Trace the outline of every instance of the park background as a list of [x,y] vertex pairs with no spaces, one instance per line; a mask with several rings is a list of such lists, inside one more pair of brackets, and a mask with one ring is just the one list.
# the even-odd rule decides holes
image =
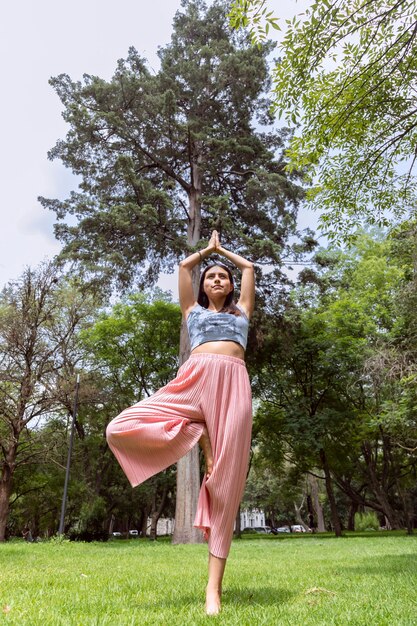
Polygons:
[[[114,265],[119,281],[103,290],[82,272],[48,262],[63,246],[53,238],[53,215],[38,204],[37,195],[64,201],[80,180],[58,161],[47,161],[46,152],[68,131],[59,114],[63,107],[47,80],[63,72],[78,81],[85,72],[109,80],[119,58],[125,58],[131,44],[148,60],[152,75],[158,72],[156,47],[170,42],[173,16],[180,4],[160,2],[146,8],[126,2],[115,14],[113,6],[89,4],[80,23],[81,8],[65,16],[47,3],[13,15],[2,23],[3,60],[14,50],[16,60],[5,68],[13,96],[2,101],[6,123],[2,168],[2,284],[9,282],[2,294],[2,481],[13,464],[13,490],[2,492],[2,538],[13,539],[29,528],[33,537],[50,538],[57,532],[76,374],[81,373],[80,401],[65,527],[66,536],[81,540],[107,539],[113,530],[140,529],[145,536],[150,516],[152,539],[158,517],[174,515],[176,495],[175,467],[132,492],[105,446],[104,426],[121,408],[158,388],[173,376],[178,365],[180,315],[177,305],[148,278],[148,284]],[[390,623],[394,614],[399,623],[413,623],[409,596],[404,590],[410,580],[414,543],[395,542],[395,537],[411,536],[416,522],[415,227],[412,215],[379,228],[367,226],[345,245],[329,245],[326,238],[304,227],[317,228],[317,217],[303,200],[308,181],[300,171],[287,178],[279,166],[288,137],[280,120],[273,156],[262,160],[270,197],[261,196],[258,188],[245,189],[247,201],[265,203],[264,221],[250,220],[235,242],[238,248],[250,251],[259,263],[258,311],[249,345],[248,363],[256,405],[251,471],[243,504],[249,509],[262,508],[271,527],[299,522],[321,532],[327,529],[339,536],[359,531],[393,539],[382,548],[370,538],[364,561],[386,551],[395,562],[389,576],[408,571],[401,592],[405,603],[380,605],[373,623]],[[325,584],[313,573],[314,585],[296,576],[295,586],[304,589],[303,620],[310,605],[310,593],[323,610],[320,620],[328,613],[323,598],[334,598],[341,590],[328,589],[332,574],[328,569]],[[262,540],[282,545],[282,537],[244,538],[237,550],[246,563],[248,553],[271,569]],[[249,591],[242,594],[249,624],[254,601],[262,607],[256,618],[262,624],[266,604],[279,613],[272,586],[268,585],[253,601]],[[226,241],[234,242],[226,208],[219,204],[215,213],[206,212],[201,240],[220,221]],[[22,612],[23,590],[15,604],[4,596],[6,619],[32,619]],[[11,431],[20,417],[16,463],[10,463]],[[344,622],[352,591],[347,584],[335,623]],[[363,623],[370,597],[366,596],[355,623]],[[9,555],[30,560],[12,541]],[[310,563],[326,551],[315,541]],[[71,555],[63,539],[50,547]],[[161,564],[168,562],[169,545],[162,545]],[[337,561],[337,549],[331,544],[329,567]],[[123,544],[137,551],[144,540]],[[341,558],[353,563],[356,557],[350,550]],[[171,288],[172,274],[158,285]],[[179,608],[179,621],[188,607],[185,600]],[[279,198],[278,209],[269,204],[274,194]],[[358,588],[365,590],[365,579],[359,576]],[[179,243],[167,260],[179,255]],[[295,3],[284,4],[291,16]],[[379,578],[373,589],[385,589]],[[294,606],[286,604],[290,621]],[[281,4],[277,15],[285,17]],[[129,623],[125,614],[119,623]],[[273,52],[264,55],[272,62]]]

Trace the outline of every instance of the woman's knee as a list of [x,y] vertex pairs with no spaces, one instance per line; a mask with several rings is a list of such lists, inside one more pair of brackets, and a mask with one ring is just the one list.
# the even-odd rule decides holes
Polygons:
[[107,442],[111,441],[113,434],[115,431],[115,422],[117,418],[115,418],[107,425],[106,430],[106,438]]
[[113,436],[122,430],[120,427],[121,421],[125,421],[127,409],[126,409],[110,421],[106,428],[106,438],[108,442],[113,438]]

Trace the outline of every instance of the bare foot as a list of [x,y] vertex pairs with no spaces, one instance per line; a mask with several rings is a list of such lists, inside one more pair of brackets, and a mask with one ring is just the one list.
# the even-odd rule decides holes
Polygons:
[[204,427],[203,432],[199,440],[199,443],[203,451],[205,459],[205,465],[206,477],[210,476],[213,470],[213,454],[208,432],[206,427]]
[[221,608],[221,592],[218,591],[218,589],[212,589],[206,588],[206,615],[219,615]]

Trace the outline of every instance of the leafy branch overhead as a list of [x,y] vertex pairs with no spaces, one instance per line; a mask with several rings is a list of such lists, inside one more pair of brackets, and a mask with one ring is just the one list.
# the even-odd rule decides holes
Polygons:
[[[359,0],[325,0],[311,3],[304,13],[286,21],[286,29],[279,44],[281,56],[273,71],[275,111],[298,129],[288,153],[291,168],[308,168],[312,185],[308,196],[313,206],[322,210],[322,225],[332,236],[347,239],[361,221],[384,226],[411,213],[416,203],[417,109],[415,102],[415,78],[417,66],[417,3],[413,0],[377,0],[370,2]],[[232,11],[232,24],[243,27],[248,21],[254,31],[251,16],[264,2],[235,0]]]
[[253,44],[259,44],[266,41],[271,28],[277,30],[281,30],[278,22],[278,18],[274,17],[273,11],[268,11],[267,0],[255,0],[251,1],[243,0],[240,2],[234,2],[228,16],[232,27],[236,29],[243,28],[247,28],[249,32],[251,40]]

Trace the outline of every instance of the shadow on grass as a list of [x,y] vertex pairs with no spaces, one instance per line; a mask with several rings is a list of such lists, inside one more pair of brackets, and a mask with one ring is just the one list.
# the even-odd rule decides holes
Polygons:
[[[254,588],[248,587],[237,587],[229,586],[223,590],[222,604],[231,606],[235,605],[240,607],[259,606],[269,607],[282,604],[290,601],[296,594],[287,590],[280,589],[274,586],[267,586]],[[165,609],[169,608],[182,610],[182,608],[201,605],[204,597],[204,588],[200,593],[190,594],[177,594],[173,596],[162,598],[156,604],[154,601],[147,603],[141,602],[141,608],[145,609],[148,608],[154,610],[156,605],[161,609]]]
[[290,601],[296,594],[293,592],[282,589],[272,586],[255,587],[257,588],[247,587],[228,587],[224,593],[224,603],[229,605],[250,606],[254,605],[267,606],[273,606],[282,604]]
[[344,566],[340,568],[350,573],[356,573],[361,576],[373,575],[382,576],[396,576],[400,574],[410,575],[414,579],[417,575],[417,556],[414,554],[399,554],[395,555],[383,555],[375,562],[370,559],[369,562],[364,562],[360,565]]
[[[306,541],[314,539],[333,539],[337,538],[334,532],[324,532],[322,533],[281,533],[277,535],[271,534],[252,533],[242,534],[242,537],[233,539],[237,542],[250,540],[263,541],[305,540]],[[361,532],[357,531],[343,531],[341,539],[354,538],[373,538],[402,537],[409,537],[412,539],[417,539],[417,533],[411,536],[407,535],[406,530],[400,530],[396,531],[365,531]]]
[[407,537],[417,539],[417,534],[408,535],[406,530],[385,530],[383,531],[347,531],[343,533],[343,537],[348,538],[384,538],[391,537],[389,538]]

